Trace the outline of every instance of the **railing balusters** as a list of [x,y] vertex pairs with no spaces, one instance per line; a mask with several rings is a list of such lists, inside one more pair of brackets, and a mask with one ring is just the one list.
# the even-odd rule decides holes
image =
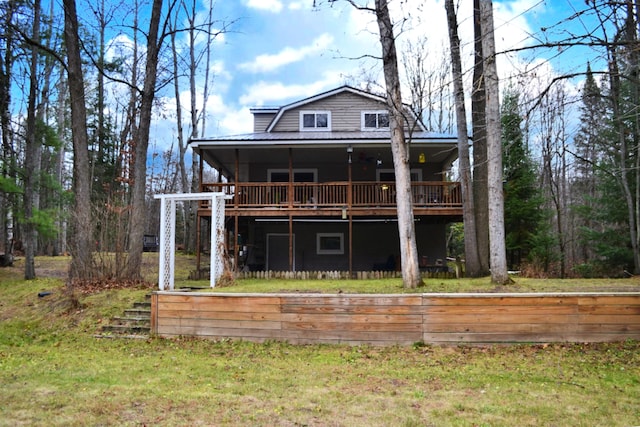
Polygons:
[[[289,194],[289,183],[268,183],[238,183],[237,188],[231,183],[208,183],[202,184],[202,191],[221,192],[235,197],[227,201],[229,206],[235,206],[237,201],[238,209],[269,207],[289,207],[289,196],[293,194],[292,207],[305,206],[332,208],[342,208],[348,206],[349,182],[311,183],[293,183],[293,191]],[[460,184],[456,182],[412,182],[412,194],[414,207],[420,208],[439,207],[461,207],[462,203]],[[395,182],[351,182],[351,208],[396,207],[396,193]],[[207,209],[208,205],[204,202],[200,206]]]

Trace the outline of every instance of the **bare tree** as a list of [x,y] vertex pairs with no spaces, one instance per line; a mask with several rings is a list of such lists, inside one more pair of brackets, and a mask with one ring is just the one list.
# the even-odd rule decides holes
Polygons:
[[473,182],[474,204],[477,250],[480,265],[478,271],[467,270],[468,275],[476,277],[484,276],[489,274],[489,227],[488,206],[489,202],[487,180],[488,169],[485,112],[486,99],[485,94],[484,59],[482,44],[482,29],[480,23],[480,0],[474,0],[474,58],[473,81],[471,99],[472,114],[473,156]]
[[502,153],[500,113],[499,87],[496,61],[493,17],[493,8],[491,0],[480,0],[480,23],[482,31],[482,43],[484,62],[484,73],[486,85],[486,130],[488,169],[488,189],[489,203],[488,207],[489,219],[489,232],[491,275],[492,282],[501,285],[508,284],[510,280],[507,269],[504,222],[504,203],[502,177],[503,173],[502,166]]
[[553,89],[545,94],[540,103],[541,152],[542,156],[542,187],[554,216],[553,221],[557,238],[559,277],[565,277],[567,273],[567,240],[568,226],[567,191],[566,187],[567,181],[567,142],[565,116],[566,90],[563,85],[555,85]]
[[73,217],[73,234],[71,246],[72,260],[69,271],[70,286],[74,280],[89,278],[93,272],[92,259],[93,249],[92,245],[93,229],[91,221],[90,180],[87,127],[87,118],[85,101],[84,82],[80,50],[77,13],[75,0],[64,0],[65,24],[64,38],[67,50],[67,65],[69,92],[71,104],[71,120],[74,160],[73,187],[75,202]]
[[36,45],[40,43],[40,26],[41,6],[40,1],[36,0],[34,4],[34,10],[31,39],[33,43],[31,48],[29,88],[25,137],[25,165],[24,184],[25,188],[23,196],[24,200],[24,218],[25,270],[24,277],[28,280],[36,278],[34,259],[37,251],[37,232],[35,215],[39,207],[39,183],[42,146],[36,135],[36,121],[39,81],[38,83],[39,59],[40,51]]
[[405,142],[404,127],[405,129],[404,110],[401,94],[394,33],[387,2],[386,0],[375,0],[375,11],[377,20],[382,51],[383,66],[386,88],[386,98],[390,113],[391,148],[393,157],[397,194],[397,209],[403,282],[406,288],[415,288],[423,284],[418,264],[418,259],[411,192],[409,163],[407,146]]
[[440,59],[435,59],[436,55],[429,45],[427,37],[422,37],[417,42],[409,41],[405,43],[402,52],[402,63],[406,80],[406,85],[411,95],[411,105],[416,116],[421,118],[426,127],[430,131],[445,133],[452,133],[452,114],[453,109],[451,92],[450,73],[450,58],[446,49],[440,50]]
[[141,95],[138,125],[133,134],[133,139],[135,144],[134,153],[132,194],[129,236],[129,256],[127,260],[125,275],[130,279],[137,280],[141,279],[141,270],[143,246],[143,240],[146,212],[146,187],[147,155],[152,114],[153,103],[155,95],[157,76],[159,53],[162,42],[160,35],[160,24],[162,13],[163,0],[153,0],[147,42],[145,73],[143,88]]
[[[10,0],[0,4],[0,38],[2,49],[0,53],[0,132],[2,136],[2,158],[0,164],[2,168],[0,178],[8,182],[15,180],[15,152],[12,142],[13,133],[11,119],[11,96],[12,74],[14,59],[15,42],[14,31],[10,24],[18,6],[16,0]],[[0,217],[2,250],[9,258],[12,251],[12,239],[10,235],[13,207],[15,203],[17,189],[10,191],[6,186],[0,194]]]
[[460,42],[457,30],[457,19],[454,7],[453,0],[445,0],[445,6],[447,14],[452,65],[452,72],[457,122],[458,144],[458,154],[463,205],[463,218],[465,230],[464,236],[465,244],[465,268],[472,276],[477,275],[480,268],[477,246],[473,195],[471,177],[471,169],[469,153],[469,143],[461,61],[460,48]]
[[[184,192],[188,192],[188,187],[187,172],[185,162],[185,155],[187,147],[183,124],[183,111],[180,93],[180,75],[179,66],[180,64],[179,49],[176,43],[177,32],[175,30],[176,22],[169,23],[172,27],[170,33],[171,35],[170,40],[172,49],[172,61],[174,77],[173,81],[174,91],[174,95],[176,99],[176,123],[177,129],[178,159],[176,172],[180,177],[180,191]],[[191,203],[186,202],[179,204],[183,210],[184,219],[183,224],[185,250],[188,252],[195,247],[191,245],[190,232],[192,225],[190,212],[192,209]],[[195,17],[195,10],[193,15],[187,13],[187,18],[192,28]],[[193,46],[190,42],[189,49],[189,57],[193,57]],[[189,39],[191,43],[194,37],[191,28],[189,34]],[[193,68],[190,68],[190,74],[194,73]],[[195,7],[195,1],[191,4]],[[192,98],[192,105],[195,101]],[[183,1],[183,6],[187,8]]]

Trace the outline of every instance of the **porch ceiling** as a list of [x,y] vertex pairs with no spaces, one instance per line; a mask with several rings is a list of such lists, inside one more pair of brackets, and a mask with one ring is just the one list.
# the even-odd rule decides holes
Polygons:
[[[367,159],[373,158],[382,160],[384,165],[392,165],[392,155],[388,135],[373,135],[357,131],[358,138],[348,137],[328,139],[326,133],[321,133],[315,138],[311,135],[303,135],[304,139],[277,139],[269,133],[268,138],[258,139],[255,134],[250,134],[241,139],[204,139],[191,141],[192,150],[203,156],[204,161],[211,166],[225,172],[228,176],[232,175],[236,159],[236,150],[238,150],[240,162],[253,164],[268,163],[288,163],[288,154],[291,147],[293,162],[307,162],[311,159],[320,163],[333,163],[341,161],[347,163],[348,155],[347,148],[351,147],[353,151],[351,155],[354,163]],[[413,137],[410,143],[410,158],[417,163],[420,154],[424,153],[427,162],[445,165],[452,163],[457,157],[457,141],[452,137]]]

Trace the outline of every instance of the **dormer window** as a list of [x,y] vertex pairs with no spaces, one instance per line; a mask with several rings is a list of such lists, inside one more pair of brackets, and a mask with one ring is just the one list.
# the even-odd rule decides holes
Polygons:
[[327,131],[331,130],[331,115],[330,111],[300,111],[300,131],[311,131],[318,130]]
[[383,110],[381,111],[362,111],[362,130],[385,130],[389,129],[389,113]]

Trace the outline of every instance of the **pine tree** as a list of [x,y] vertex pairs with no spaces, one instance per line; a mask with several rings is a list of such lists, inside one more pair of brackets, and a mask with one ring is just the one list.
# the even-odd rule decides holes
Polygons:
[[519,111],[519,94],[513,89],[508,89],[504,96],[501,115],[502,129],[503,159],[505,203],[505,230],[508,266],[513,269],[519,268],[522,261],[530,252],[532,238],[539,226],[542,219],[541,202],[541,197],[537,181],[537,173],[524,140],[521,125],[522,120]]
[[[608,114],[606,110],[606,104],[600,88],[593,75],[590,64],[587,64],[586,77],[582,95],[582,105],[580,109],[580,126],[574,138],[575,154],[575,177],[572,183],[573,204],[576,208],[576,220],[574,224],[577,229],[592,230],[585,235],[592,236],[592,232],[596,226],[596,222],[593,217],[594,209],[598,195],[598,165],[602,160],[603,151],[606,146],[606,141],[603,129],[607,128]],[[577,243],[576,253],[579,261],[586,264],[596,256],[592,246],[584,238]]]

